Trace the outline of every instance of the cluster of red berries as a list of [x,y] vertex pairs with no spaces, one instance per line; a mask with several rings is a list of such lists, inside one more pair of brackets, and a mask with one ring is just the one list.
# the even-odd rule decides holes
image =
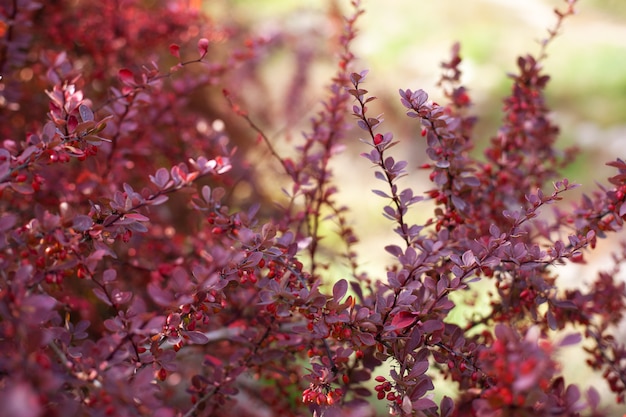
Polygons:
[[330,387],[324,386],[316,386],[312,385],[303,391],[302,402],[306,404],[329,405],[336,404],[341,398],[343,394],[342,390],[340,388],[336,388],[331,390]]
[[393,387],[390,381],[388,381],[385,377],[381,376],[374,377],[376,381],[380,383],[374,388],[377,393],[377,397],[380,401],[386,398],[389,401],[396,402],[396,404],[401,405],[402,403],[402,396],[393,390]]
[[[547,392],[550,386],[550,381],[555,365],[550,359],[550,354],[552,350],[552,345],[546,341],[539,341],[535,352],[525,352],[519,351],[502,340],[495,340],[492,348],[481,352],[480,359],[485,362],[490,371],[491,380],[498,382],[484,391],[482,397],[487,400],[495,410],[504,406],[524,406],[526,399],[532,397],[529,392],[535,390],[542,392]],[[523,350],[523,345],[517,348]]]

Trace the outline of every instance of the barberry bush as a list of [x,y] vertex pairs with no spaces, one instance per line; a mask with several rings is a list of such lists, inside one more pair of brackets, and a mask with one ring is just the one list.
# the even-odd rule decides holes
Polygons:
[[[294,80],[285,80],[285,120],[273,120],[262,98],[283,81],[262,82],[263,62],[295,45],[294,33],[279,28],[259,36],[235,22],[220,22],[202,14],[194,1],[53,1],[11,0],[0,4],[0,133],[0,402],[3,415],[19,417],[60,416],[370,416],[384,404],[391,415],[442,416],[608,416],[607,401],[623,405],[626,392],[626,345],[614,333],[626,310],[626,285],[616,278],[626,259],[626,245],[616,249],[613,266],[597,274],[584,289],[560,289],[559,266],[584,262],[599,240],[621,230],[626,213],[626,161],[608,162],[617,172],[595,192],[573,204],[560,201],[576,186],[558,175],[576,153],[555,147],[558,132],[543,98],[549,78],[542,70],[547,48],[574,7],[575,0],[566,1],[537,56],[519,57],[500,126],[481,157],[471,152],[476,140],[469,91],[461,84],[460,49],[456,44],[439,81],[446,101],[435,104],[424,90],[400,89],[398,99],[406,109],[406,123],[425,144],[429,162],[418,168],[429,173],[430,189],[403,188],[412,169],[395,151],[392,128],[371,112],[378,102],[367,90],[367,72],[357,68],[351,47],[363,9],[353,0],[337,34],[316,38],[323,46],[296,53],[300,65]],[[383,213],[397,237],[371,256],[389,259],[386,277],[368,274],[354,248],[359,236],[369,232],[352,228],[353,210],[336,202],[339,188],[350,186],[332,171],[335,156],[360,138],[363,155],[374,167],[375,192],[385,203]],[[336,72],[300,140],[280,141],[262,126],[279,129],[312,100],[306,87],[311,63],[329,50],[335,52]],[[611,391],[569,384],[562,375],[559,348],[578,344],[585,347],[578,362],[603,375]],[[468,297],[480,280],[491,285],[487,306],[474,306]],[[437,383],[456,386],[458,398],[434,396]],[[450,313],[462,309],[465,321],[450,320]],[[272,160],[258,160],[262,148]]]

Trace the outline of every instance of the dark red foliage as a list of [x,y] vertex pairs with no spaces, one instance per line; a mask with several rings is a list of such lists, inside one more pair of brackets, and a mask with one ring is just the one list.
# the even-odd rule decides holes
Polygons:
[[[296,42],[295,34],[281,28],[259,37],[233,22],[217,22],[200,12],[193,1],[50,1],[12,0],[0,5],[0,332],[0,404],[4,414],[18,417],[75,416],[370,416],[377,402],[385,402],[392,415],[441,416],[606,416],[597,389],[566,384],[557,354],[561,346],[584,343],[586,364],[604,377],[619,404],[626,396],[626,345],[614,335],[626,312],[626,286],[616,278],[626,259],[626,245],[615,253],[613,269],[600,272],[587,289],[560,290],[556,281],[561,263],[583,262],[599,238],[621,231],[626,213],[626,161],[608,163],[618,171],[604,186],[572,207],[558,202],[575,186],[557,175],[575,154],[555,148],[559,128],[551,121],[543,93],[550,78],[541,70],[547,48],[576,2],[568,0],[538,55],[519,58],[510,96],[504,99],[504,119],[481,161],[471,153],[474,141],[470,91],[461,85],[460,46],[455,44],[440,81],[447,102],[435,104],[424,90],[400,89],[400,100],[425,143],[432,189],[424,191],[400,187],[399,179],[410,174],[408,162],[393,155],[394,134],[382,130],[383,118],[369,114],[375,98],[364,88],[367,71],[355,72],[351,45],[362,10],[357,0],[339,28],[337,14],[331,15],[337,70],[301,141],[289,150],[265,133],[264,124],[280,130],[302,108],[312,53],[297,53],[298,69],[286,98],[285,120],[273,120],[261,98],[267,90],[259,75],[264,58]],[[331,169],[333,158],[354,139],[353,120],[364,133],[365,157],[374,165],[380,185],[373,192],[387,201],[382,215],[391,221],[400,243],[380,247],[392,257],[385,277],[369,276],[353,249],[358,236],[369,232],[351,228],[351,208],[337,204],[338,187],[347,186]],[[450,322],[449,313],[458,306],[450,295],[467,291],[480,279],[494,283],[487,315],[471,314],[463,326]],[[436,374],[459,388],[459,399],[432,400]],[[413,224],[408,213],[428,199],[434,208],[427,222]],[[279,172],[265,172],[255,167],[261,146],[269,152]],[[331,266],[348,262],[350,277],[334,277]],[[329,239],[329,224],[334,224],[341,246]],[[555,216],[541,216],[549,204],[555,207]]]

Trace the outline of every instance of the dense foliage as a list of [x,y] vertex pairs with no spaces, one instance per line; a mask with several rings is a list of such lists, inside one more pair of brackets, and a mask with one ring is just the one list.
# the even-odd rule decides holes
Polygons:
[[[567,385],[557,355],[560,347],[584,342],[586,357],[579,360],[604,376],[618,404],[626,396],[626,345],[613,335],[626,310],[626,285],[615,278],[626,258],[626,247],[616,250],[614,267],[591,278],[589,288],[563,290],[558,287],[559,264],[583,261],[598,239],[621,230],[626,213],[626,163],[619,159],[610,163],[617,171],[607,184],[572,206],[558,201],[575,186],[557,174],[575,155],[554,146],[559,131],[550,118],[543,96],[549,77],[542,72],[545,50],[573,9],[574,0],[567,1],[538,56],[520,56],[501,126],[480,159],[472,155],[474,119],[468,90],[461,85],[459,46],[454,47],[440,82],[447,101],[438,105],[422,90],[400,89],[399,98],[431,162],[419,168],[429,172],[433,187],[426,191],[403,187],[397,180],[410,174],[408,162],[394,155],[395,138],[371,112],[375,98],[365,89],[367,72],[355,68],[351,45],[362,10],[358,0],[326,42],[335,42],[337,70],[302,139],[282,142],[266,134],[261,125],[282,126],[285,121],[264,119],[263,86],[259,72],[264,59],[299,42],[288,30],[257,36],[233,22],[217,23],[188,1],[9,0],[0,5],[0,334],[0,402],[4,414],[19,417],[60,416],[205,416],[374,415],[374,404],[386,403],[392,415],[443,416],[605,416],[598,389]],[[368,275],[354,249],[358,236],[369,232],[351,228],[351,208],[336,203],[338,188],[348,186],[330,169],[333,158],[359,136],[378,183],[374,192],[387,202],[383,212],[399,238],[381,247],[380,257],[391,256],[386,277]],[[302,97],[311,60],[325,50],[298,54],[298,75],[286,85],[286,114],[296,113],[312,97]],[[450,295],[470,292],[478,279],[493,282],[488,309],[457,304]],[[435,374],[458,386],[459,398],[433,401]],[[257,148],[267,148],[279,172],[259,170]],[[449,320],[450,311],[461,306],[467,314],[466,324]],[[411,210],[432,210],[424,223],[412,222]],[[340,262],[348,265],[345,276],[334,275]],[[341,244],[327,236],[334,229]]]

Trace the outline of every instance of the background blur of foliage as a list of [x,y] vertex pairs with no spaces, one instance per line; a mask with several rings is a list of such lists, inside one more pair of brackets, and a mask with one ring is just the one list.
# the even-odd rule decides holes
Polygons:
[[[463,83],[469,90],[474,104],[473,113],[479,117],[475,138],[477,156],[497,130],[501,119],[501,99],[509,93],[511,84],[507,73],[515,70],[515,60],[520,55],[538,53],[540,41],[554,22],[553,8],[563,5],[561,0],[448,0],[426,1],[404,0],[364,1],[365,14],[358,23],[359,31],[354,50],[359,59],[354,70],[370,69],[366,89],[379,98],[371,114],[384,113],[385,123],[382,131],[391,131],[403,141],[396,153],[410,156],[416,167],[427,160],[421,139],[413,124],[407,122],[397,94],[398,88],[425,89],[435,101],[443,95],[436,85],[440,74],[440,62],[448,58],[451,45],[458,40],[461,44]],[[625,157],[626,141],[626,0],[583,0],[577,5],[578,15],[566,21],[561,33],[549,47],[545,68],[552,78],[547,90],[547,100],[561,129],[561,148],[577,145],[582,150],[576,162],[562,175],[584,186],[569,197],[594,189],[596,181],[601,181],[611,172],[604,163],[616,157]],[[297,40],[297,48],[280,50],[266,62],[267,88],[257,98],[264,106],[250,104],[251,118],[265,120],[261,125],[276,142],[284,155],[291,147],[281,142],[285,137],[297,142],[301,130],[318,109],[321,88],[326,86],[333,67],[331,38],[338,33],[341,13],[348,2],[333,0],[213,0],[202,5],[218,22],[239,24],[270,36],[281,31]],[[351,148],[339,156],[334,173],[343,185],[339,197],[361,210],[354,215],[355,229],[362,231],[358,248],[366,267],[373,276],[384,276],[385,256],[371,256],[380,252],[381,242],[390,240],[388,222],[379,215],[384,201],[369,192],[374,181],[368,162],[358,155],[365,150],[357,139],[361,133],[355,129]],[[579,285],[592,276],[591,271],[604,264],[607,251],[597,251],[593,265],[568,269],[563,275],[570,285]],[[597,383],[597,387],[605,386],[601,379],[574,371],[567,379]],[[290,108],[281,108],[290,94],[300,94],[298,104]],[[418,171],[407,180],[423,179],[426,190],[428,179]],[[564,353],[576,361],[581,353],[574,349]],[[263,148],[259,162],[269,160]],[[284,126],[271,125],[277,120],[284,121]],[[254,114],[261,107],[266,114]],[[609,250],[614,243],[603,242]],[[463,309],[456,309],[459,319]]]
[[[435,85],[439,75],[439,62],[447,57],[450,46],[456,41],[461,42],[465,86],[469,88],[475,103],[474,112],[481,117],[476,135],[485,141],[494,134],[500,119],[500,100],[508,91],[511,85],[505,73],[514,70],[515,58],[520,54],[538,52],[537,40],[543,38],[554,17],[551,9],[562,4],[560,0],[475,0],[468,2],[453,0],[423,1],[387,0],[364,2],[366,13],[359,25],[361,32],[355,50],[365,68],[370,68],[369,88],[371,92],[384,100],[386,119],[391,122],[397,116],[403,117],[397,95],[398,88],[425,88],[434,98],[440,94]],[[617,154],[626,142],[626,5],[623,0],[584,0],[577,5],[578,16],[566,22],[563,32],[549,49],[546,70],[553,77],[548,89],[548,100],[562,129],[562,146],[577,144],[585,151],[577,164],[569,174],[576,181],[588,183],[585,166]],[[307,35],[310,42],[303,42],[302,49],[293,53],[324,52],[325,35],[330,32],[327,11],[344,7],[345,3],[338,0],[214,0],[202,6],[226,20],[234,20],[270,32],[279,26],[291,30],[294,36]],[[295,70],[281,61],[270,75],[283,80]],[[316,72],[321,77],[311,81],[316,88],[326,82],[326,72]],[[390,123],[386,127],[398,135],[411,135]],[[594,167],[594,177],[601,178],[604,173]]]
[[[553,8],[563,5],[561,0],[475,0],[468,2],[453,0],[423,1],[393,0],[364,2],[365,14],[359,22],[360,31],[354,50],[360,60],[354,70],[370,69],[367,89],[379,99],[373,112],[384,113],[386,129],[401,140],[415,167],[426,161],[418,134],[406,119],[397,94],[398,88],[425,89],[435,101],[442,96],[436,84],[440,73],[440,62],[448,58],[451,45],[458,40],[461,44],[463,79],[474,103],[473,112],[479,119],[475,134],[477,156],[497,130],[501,117],[501,100],[509,91],[511,83],[506,74],[514,70],[517,56],[540,51],[538,41],[546,36],[546,30],[554,21]],[[548,58],[545,62],[546,71],[552,78],[547,90],[547,100],[561,129],[561,148],[578,145],[582,151],[576,162],[562,175],[574,182],[582,183],[584,192],[593,189],[596,182],[611,173],[604,163],[617,156],[623,157],[626,140],[626,3],[622,0],[584,0],[577,5],[578,15],[566,22],[560,34],[548,49]],[[349,2],[338,0],[214,0],[202,2],[202,7],[221,24],[235,24],[271,36],[284,30],[284,36],[292,36],[298,42],[284,43],[292,49],[279,50],[266,61],[266,89],[257,96],[246,90],[252,117],[276,140],[286,137],[297,141],[309,118],[319,109],[320,90],[327,85],[332,69],[332,39],[340,28],[340,16]],[[358,154],[364,150],[356,139],[360,133],[355,130],[354,148],[342,155],[336,169],[337,176],[356,186],[340,190],[345,201],[363,200],[363,222],[370,227],[372,246],[366,241],[361,244],[362,251],[374,250],[380,238],[376,232],[387,233],[388,226],[379,214],[383,202],[372,194],[364,193],[373,177],[366,175],[370,166]],[[284,100],[290,94],[299,96],[299,103],[285,108],[283,103],[296,103],[298,99]],[[277,119],[285,122],[280,126],[272,125]]]

